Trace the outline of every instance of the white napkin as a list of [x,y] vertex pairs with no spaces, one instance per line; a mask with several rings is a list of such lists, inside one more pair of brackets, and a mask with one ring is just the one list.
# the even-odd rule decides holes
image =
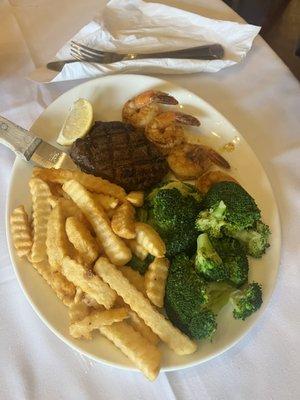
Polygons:
[[97,77],[114,73],[131,72],[180,74],[184,73],[207,72],[216,72],[223,68],[233,65],[242,60],[250,49],[253,41],[261,28],[253,25],[211,19],[176,8],[157,3],[147,3],[141,0],[110,0],[101,15],[85,26],[59,50],[55,58],[59,60],[70,59],[70,41],[74,40],[96,49],[124,53],[148,53],[152,52],[176,50],[208,44],[219,43],[225,48],[225,57],[221,60],[184,60],[167,58],[163,59],[128,60],[104,65],[81,62],[66,64],[61,72],[52,74],[46,73],[45,68],[34,71],[31,75],[31,79],[43,82],[53,82]]

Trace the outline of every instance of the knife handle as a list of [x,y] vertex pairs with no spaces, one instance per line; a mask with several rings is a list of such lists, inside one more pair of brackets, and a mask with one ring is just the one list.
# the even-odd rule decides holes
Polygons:
[[0,117],[0,143],[3,144],[10,149],[20,158],[24,160],[29,161],[32,155],[42,140],[32,135],[26,130],[17,125],[12,122],[1,116]]

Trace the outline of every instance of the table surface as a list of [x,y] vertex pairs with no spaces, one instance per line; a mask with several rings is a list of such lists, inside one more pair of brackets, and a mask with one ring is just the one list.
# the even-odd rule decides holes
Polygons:
[[[125,399],[233,399],[242,400],[300,399],[300,372],[299,352],[300,346],[299,289],[300,275],[299,271],[300,161],[300,93],[299,84],[282,62],[260,37],[255,40],[253,48],[242,63],[214,74],[205,73],[192,75],[165,76],[170,80],[198,94],[228,118],[245,137],[262,163],[272,183],[281,216],[283,240],[280,272],[277,285],[267,310],[256,326],[241,342],[221,356],[199,366],[178,372],[162,373],[154,383],[147,382],[140,374],[107,367],[89,360],[66,346],[39,320],[18,285],[7,250],[5,230],[5,203],[14,156],[4,147],[0,147],[0,274],[0,399]],[[29,72],[49,59],[62,44],[94,16],[107,2],[98,0],[0,0],[0,96],[0,114],[28,128],[49,103],[79,82],[38,85],[26,79]],[[209,17],[239,21],[239,17],[221,1],[187,0],[161,0],[167,4],[177,6]]]

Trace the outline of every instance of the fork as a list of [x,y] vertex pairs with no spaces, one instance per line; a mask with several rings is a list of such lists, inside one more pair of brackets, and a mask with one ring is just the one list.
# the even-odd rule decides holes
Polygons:
[[224,55],[224,48],[219,44],[205,45],[181,50],[162,52],[143,54],[132,53],[124,54],[115,53],[115,52],[100,51],[74,41],[71,41],[71,48],[70,52],[73,59],[51,62],[47,64],[47,68],[57,71],[61,71],[64,65],[68,63],[72,63],[77,61],[81,61],[104,64],[114,63],[120,61],[153,58],[168,58],[185,59],[208,60],[221,59]]

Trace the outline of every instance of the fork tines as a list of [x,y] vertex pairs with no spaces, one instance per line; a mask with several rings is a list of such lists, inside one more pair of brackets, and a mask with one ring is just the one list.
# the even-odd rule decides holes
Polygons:
[[71,41],[71,47],[70,51],[72,56],[77,59],[80,60],[91,62],[100,62],[103,60],[104,54],[103,52],[78,43],[73,41]]

